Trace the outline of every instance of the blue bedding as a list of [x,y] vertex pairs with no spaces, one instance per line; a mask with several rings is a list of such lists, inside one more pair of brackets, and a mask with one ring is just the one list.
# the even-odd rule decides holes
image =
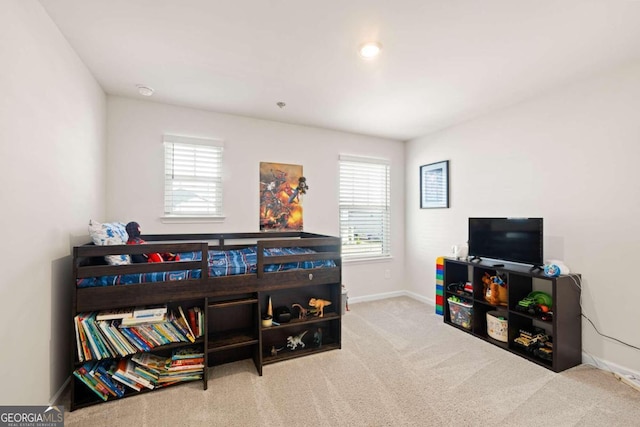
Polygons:
[[[232,275],[257,273],[257,246],[247,248],[229,251],[209,250],[208,255],[208,269],[209,277],[219,277]],[[77,286],[81,288],[86,287],[121,285],[167,281],[176,281],[190,279],[197,279],[201,277],[201,270],[181,270],[173,271],[93,277],[78,279]],[[272,272],[296,269],[306,269],[337,266],[333,260],[311,261],[297,262],[282,264],[270,264],[264,266],[264,272]],[[293,248],[272,248],[264,249],[264,256],[293,255],[316,253],[312,249],[295,247]],[[200,252],[180,253],[180,261],[200,261]]]

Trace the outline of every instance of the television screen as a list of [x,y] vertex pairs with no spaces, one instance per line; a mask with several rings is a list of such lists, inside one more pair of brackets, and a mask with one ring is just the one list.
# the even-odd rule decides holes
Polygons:
[[539,266],[543,264],[543,218],[469,218],[469,256],[479,258],[489,258]]

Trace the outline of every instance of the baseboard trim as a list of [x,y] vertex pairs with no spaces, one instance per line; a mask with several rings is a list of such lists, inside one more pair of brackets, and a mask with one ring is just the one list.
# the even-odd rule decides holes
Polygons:
[[640,378],[640,373],[629,369],[612,362],[598,358],[594,356],[583,351],[582,354],[582,363],[585,364],[591,365],[601,370],[613,373],[615,375],[625,376],[626,375],[631,375],[637,378]]
[[435,307],[435,300],[426,297],[415,293],[410,291],[405,291],[406,296],[429,305]]
[[435,301],[421,295],[408,291],[394,291],[385,293],[375,294],[359,297],[348,297],[349,304],[357,304],[357,303],[373,301],[391,298],[404,296],[409,297],[416,300],[435,307]]
[[59,389],[49,401],[49,405],[58,405],[62,403],[60,399],[66,388],[70,383],[71,379],[70,375],[62,385]]
[[373,301],[391,298],[398,297],[407,295],[405,291],[394,291],[392,292],[383,293],[377,294],[373,294],[365,296],[359,297],[348,297],[349,304],[357,304],[357,303]]

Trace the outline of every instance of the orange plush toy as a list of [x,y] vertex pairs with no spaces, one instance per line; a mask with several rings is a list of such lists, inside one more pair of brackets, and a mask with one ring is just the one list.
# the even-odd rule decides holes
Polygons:
[[492,305],[501,305],[506,306],[508,299],[507,284],[498,275],[494,276],[491,276],[487,273],[481,278],[484,286],[484,299]]
[[[166,253],[162,254],[158,253],[150,253],[148,254],[135,254],[131,256],[134,263],[144,263],[149,262],[149,263],[169,261],[179,261],[180,259],[179,255],[170,253]],[[145,244],[146,242],[140,238],[141,233],[139,224],[136,222],[129,222],[126,226],[126,230],[128,234],[129,238],[127,242],[128,245]]]

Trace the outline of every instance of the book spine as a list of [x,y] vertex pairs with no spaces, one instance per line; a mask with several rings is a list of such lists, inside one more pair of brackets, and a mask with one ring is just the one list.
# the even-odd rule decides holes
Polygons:
[[160,324],[155,324],[151,327],[164,337],[168,344],[169,343],[179,342],[179,339],[176,338],[173,334],[173,333],[168,330],[165,323],[158,323]]
[[178,306],[178,308],[181,318],[182,321],[186,327],[186,328],[189,333],[187,336],[191,342],[195,342],[195,336],[189,325],[189,324],[183,310],[181,306]]
[[75,335],[76,339],[77,351],[78,360],[81,362],[85,361],[84,360],[84,356],[78,328],[78,316],[75,316],[74,319]]
[[103,358],[117,357],[118,353],[113,349],[111,347],[106,337],[104,337],[100,329],[95,321],[95,316],[93,315],[89,317],[89,325],[94,335],[94,339],[100,348]]
[[117,397],[121,397],[124,395],[124,391],[122,387],[112,381],[111,374],[102,366],[98,366],[96,370],[96,374],[101,381],[110,389],[114,391],[114,392]]
[[184,335],[179,328],[175,326],[176,325],[172,322],[166,322],[164,326],[169,330],[171,331],[173,335],[177,338],[177,342],[188,342],[189,340]]
[[150,343],[152,347],[157,347],[163,345],[164,343],[153,331],[149,326],[145,325],[143,326],[139,326],[132,328],[140,335],[149,343]]
[[198,326],[196,320],[196,314],[193,308],[187,310],[188,317],[191,329],[195,338],[199,336]]
[[127,386],[136,391],[140,391],[141,387],[131,380],[120,373],[118,372],[117,372],[112,375],[113,379]]
[[91,360],[92,356],[89,344],[87,341],[86,334],[82,322],[82,315],[76,316],[77,320],[77,324],[78,330],[80,337],[82,349],[84,356],[85,361]]
[[120,330],[129,340],[132,343],[141,351],[149,351],[152,349],[142,340],[129,328],[121,328]]
[[117,357],[120,356],[124,357],[128,354],[124,348],[120,344],[114,336],[112,336],[111,332],[108,327],[106,323],[107,322],[97,321],[95,323],[98,328],[102,334],[107,344],[109,344],[115,353],[113,357]]
[[131,344],[128,340],[117,327],[117,326],[112,323],[107,324],[107,326],[112,335],[120,344],[124,348],[126,352],[125,356],[136,353],[137,351],[136,347]]
[[157,345],[151,340],[150,340],[141,333],[140,332],[137,327],[132,327],[128,329],[131,333],[139,338],[139,340],[143,342],[149,350],[153,349]]
[[87,318],[83,317],[81,320],[81,324],[85,332],[85,336],[89,344],[91,355],[87,360],[98,359],[98,360],[102,359],[102,354],[100,350],[95,341],[89,326]]

